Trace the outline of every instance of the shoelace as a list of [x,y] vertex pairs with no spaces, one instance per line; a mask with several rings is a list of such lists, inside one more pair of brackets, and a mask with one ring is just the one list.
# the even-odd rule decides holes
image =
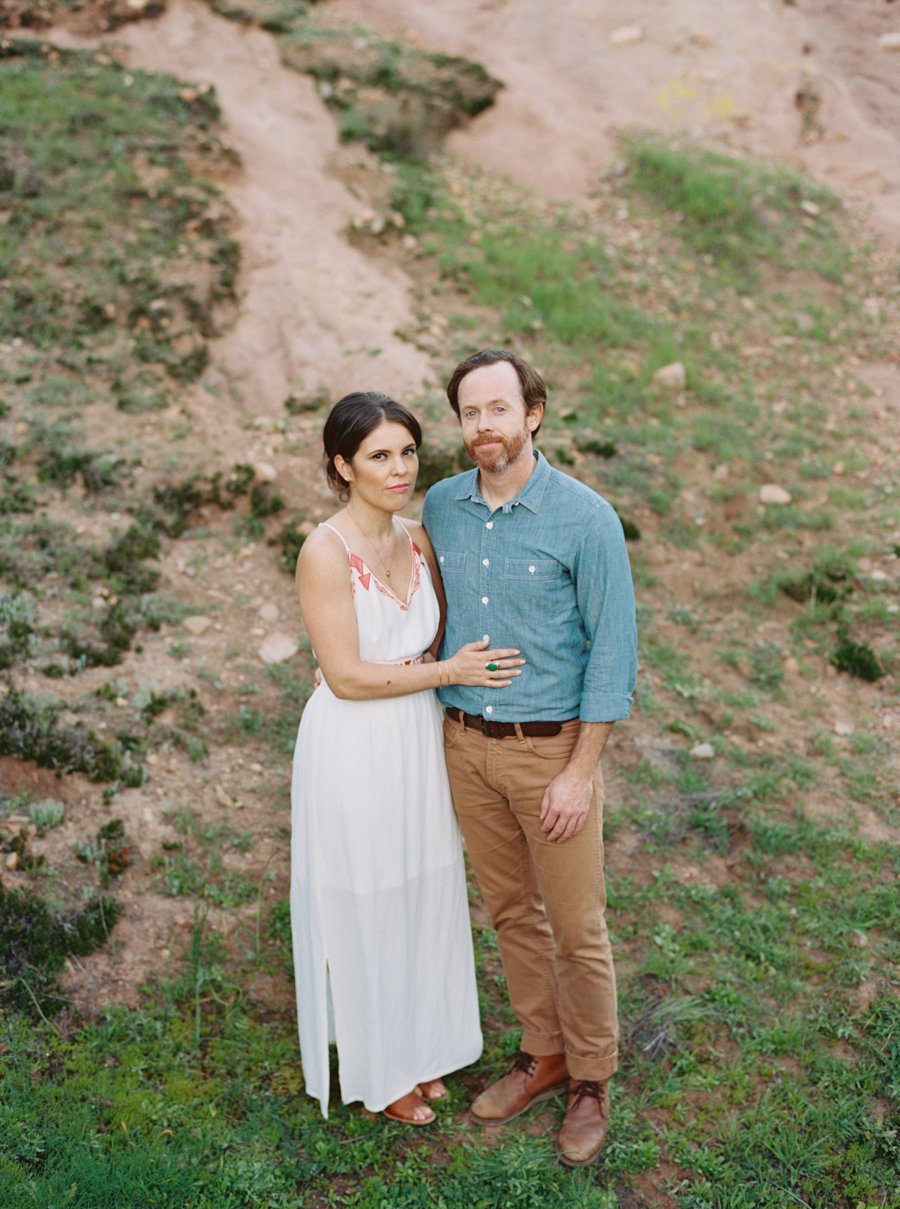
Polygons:
[[603,1111],[604,1104],[604,1085],[603,1081],[583,1080],[576,1082],[570,1091],[575,1097],[570,1107],[575,1108],[583,1098],[595,1098]]
[[536,1057],[524,1051],[519,1051],[515,1057],[513,1069],[524,1071],[530,1078],[534,1074],[537,1068],[538,1060]]

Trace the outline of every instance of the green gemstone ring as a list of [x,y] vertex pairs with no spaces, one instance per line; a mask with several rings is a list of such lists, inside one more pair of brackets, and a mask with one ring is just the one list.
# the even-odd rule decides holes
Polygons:
[[490,671],[494,671],[498,670],[498,665],[493,662],[486,664],[486,670]]

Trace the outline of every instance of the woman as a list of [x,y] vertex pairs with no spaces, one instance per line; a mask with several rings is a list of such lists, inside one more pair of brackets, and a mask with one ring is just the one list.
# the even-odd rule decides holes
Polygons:
[[398,516],[411,498],[417,474],[421,427],[406,409],[380,393],[355,393],[337,402],[324,426],[325,474],[346,505],[308,536],[296,566],[302,615],[323,676],[306,707],[297,737],[292,790],[292,916],[301,1052],[307,1090],[327,1114],[329,1093],[328,1041],[337,1041],[341,1096],[412,1126],[435,1120],[428,1101],[447,1094],[440,1076],[475,1061],[482,1049],[462,853],[444,765],[439,709],[433,689],[451,683],[497,688],[509,685],[523,661],[514,650],[485,650],[485,642],[471,642],[446,661],[434,662],[444,601],[433,553],[423,526]]

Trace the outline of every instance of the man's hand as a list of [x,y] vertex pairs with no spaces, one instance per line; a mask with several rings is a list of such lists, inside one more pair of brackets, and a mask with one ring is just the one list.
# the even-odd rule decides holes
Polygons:
[[567,768],[548,785],[544,793],[541,808],[541,830],[547,833],[548,841],[562,842],[578,834],[584,827],[592,801],[592,780],[575,774]]

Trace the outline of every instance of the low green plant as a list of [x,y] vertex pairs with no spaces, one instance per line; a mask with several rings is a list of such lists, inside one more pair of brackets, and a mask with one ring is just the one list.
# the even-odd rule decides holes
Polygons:
[[57,1011],[65,1002],[57,987],[57,979],[68,955],[88,954],[105,943],[121,912],[121,906],[110,898],[94,899],[79,910],[54,911],[34,892],[26,888],[8,892],[0,882],[0,1003],[32,1015]]

